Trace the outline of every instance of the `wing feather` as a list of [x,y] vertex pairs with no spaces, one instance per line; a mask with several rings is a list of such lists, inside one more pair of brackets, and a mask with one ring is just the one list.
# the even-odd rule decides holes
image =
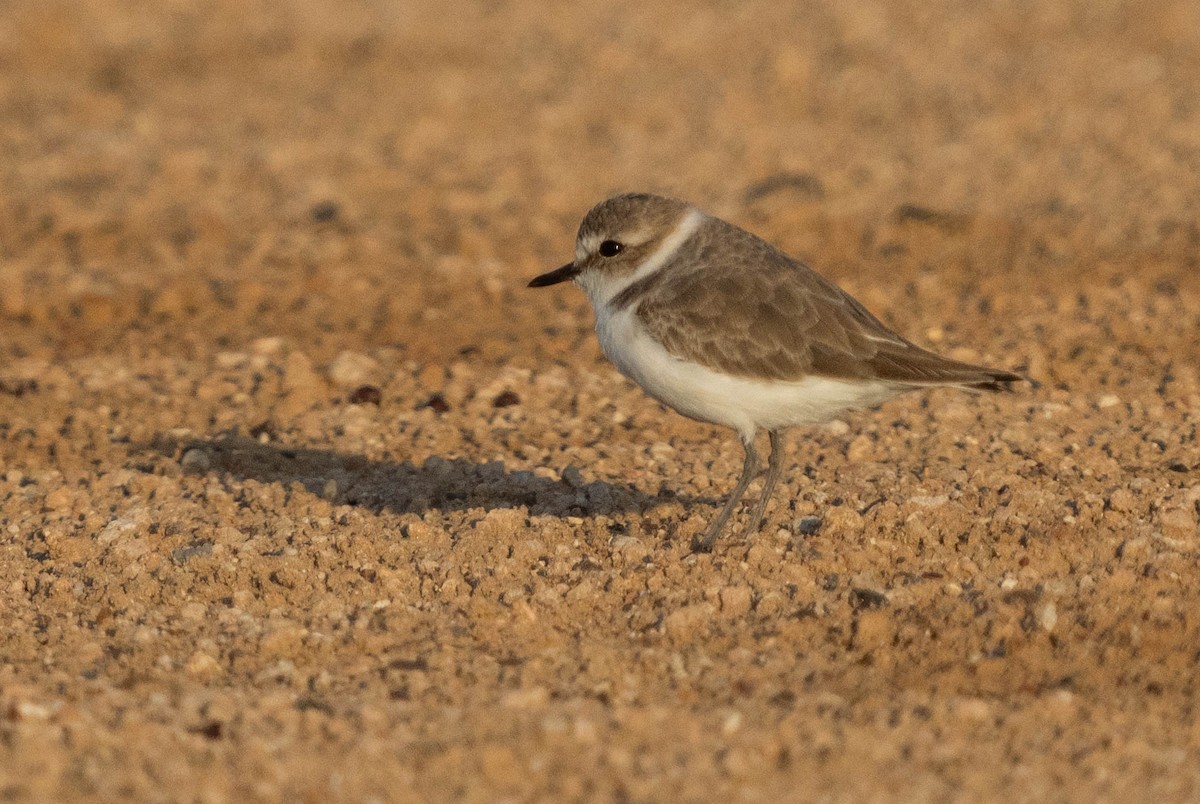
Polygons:
[[841,379],[876,379],[902,386],[946,385],[991,388],[1021,379],[1018,375],[950,360],[918,347],[889,329],[860,303],[820,275],[746,231],[711,217],[672,261],[670,281],[652,282],[636,300],[637,314],[646,328],[672,355],[733,375],[789,381],[813,375]]

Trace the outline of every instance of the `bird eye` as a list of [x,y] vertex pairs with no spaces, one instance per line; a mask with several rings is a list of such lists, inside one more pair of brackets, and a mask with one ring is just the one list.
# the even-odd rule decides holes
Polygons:
[[613,257],[620,253],[624,247],[621,243],[613,240],[604,240],[599,247],[599,254],[604,257]]

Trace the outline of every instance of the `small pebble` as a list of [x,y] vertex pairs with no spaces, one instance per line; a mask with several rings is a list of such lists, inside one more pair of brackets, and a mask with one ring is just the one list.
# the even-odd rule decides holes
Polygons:
[[181,467],[187,472],[195,474],[201,474],[207,472],[211,467],[211,458],[205,450],[198,448],[192,448],[185,451],[182,456],[180,462]]
[[859,611],[866,610],[878,609],[887,605],[888,599],[884,593],[875,590],[863,588],[853,588],[850,593],[849,598],[852,608]]
[[1058,620],[1058,615],[1056,606],[1052,601],[1041,607],[1037,613],[1038,622],[1043,629],[1049,632],[1054,630]]
[[505,390],[496,396],[492,402],[493,407],[498,408],[502,408],[520,404],[520,397],[515,393],[509,390]]
[[349,400],[351,404],[361,405],[362,404],[373,404],[377,406],[381,405],[382,399],[382,395],[381,391],[378,387],[371,385],[361,385],[350,394]]
[[326,200],[316,203],[311,209],[310,214],[313,221],[318,223],[331,222],[337,219],[340,211],[338,204],[333,201]]
[[581,488],[585,483],[584,479],[580,471],[573,465],[569,465],[561,471],[561,478],[565,483],[573,488]]
[[808,536],[816,534],[821,527],[822,521],[819,517],[811,516],[803,517],[796,521],[793,527],[796,532],[802,535]]
[[379,370],[379,365],[376,360],[365,354],[349,351],[342,351],[330,364],[327,371],[329,378],[334,384],[343,388],[352,388],[369,385],[375,380]]
[[429,408],[440,414],[449,411],[451,406],[442,394],[439,392],[433,394],[427,399],[416,407],[417,410]]

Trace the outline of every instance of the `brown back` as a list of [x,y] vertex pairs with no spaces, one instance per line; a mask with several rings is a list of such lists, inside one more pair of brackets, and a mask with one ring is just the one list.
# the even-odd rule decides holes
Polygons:
[[636,313],[648,330],[671,354],[735,376],[795,381],[810,376],[844,379],[877,379],[903,386],[952,385],[998,390],[1022,378],[1018,375],[950,360],[924,350],[891,331],[856,300],[812,270],[752,234],[716,218],[708,218],[662,270],[628,288],[613,301],[620,307],[636,305]]

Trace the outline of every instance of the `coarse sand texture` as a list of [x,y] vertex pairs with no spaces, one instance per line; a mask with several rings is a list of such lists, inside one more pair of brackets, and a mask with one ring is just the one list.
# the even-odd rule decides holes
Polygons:
[[[205,2],[14,0],[0,15],[0,793],[4,801],[1195,801],[1200,799],[1200,360],[1200,5],[1192,0],[1134,2],[632,2]],[[584,295],[526,290],[527,279],[570,260],[578,220],[596,200],[632,188],[685,198],[802,258],[915,343],[961,361],[1021,370],[1036,382],[1004,396],[937,390],[789,434],[783,474],[761,533],[720,540],[710,555],[690,550],[741,469],[741,449],[728,432],[671,414],[618,374],[600,353]]]

